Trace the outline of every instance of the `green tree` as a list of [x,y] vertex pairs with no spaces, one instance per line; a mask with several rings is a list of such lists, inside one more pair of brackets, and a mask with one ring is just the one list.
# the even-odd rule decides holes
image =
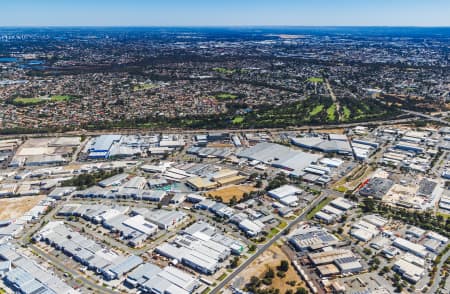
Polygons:
[[281,264],[276,268],[280,271],[287,272],[289,268],[289,262],[287,260],[283,260],[279,263]]

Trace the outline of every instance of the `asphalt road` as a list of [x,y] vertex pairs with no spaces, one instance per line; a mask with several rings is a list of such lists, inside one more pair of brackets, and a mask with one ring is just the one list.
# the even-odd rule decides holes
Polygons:
[[450,125],[450,122],[444,119],[425,114],[424,113],[407,110],[401,110],[405,113],[417,116],[433,121],[441,123],[446,125]]
[[431,285],[428,291],[429,294],[439,293],[438,290],[439,284],[442,278],[441,273],[441,269],[443,265],[450,256],[450,250],[445,254],[443,255],[440,262],[437,266],[437,268],[434,281],[432,287]]
[[[115,128],[106,130],[90,131],[83,130],[66,132],[64,133],[45,133],[21,134],[21,136],[32,137],[51,137],[64,135],[69,136],[71,135],[76,136],[83,134],[89,136],[95,136],[103,134],[117,133],[124,134],[133,134],[153,131],[154,133],[163,132],[168,134],[173,133],[197,134],[211,131],[218,132],[238,133],[245,132],[277,132],[281,133],[291,131],[303,131],[311,129],[315,130],[353,127],[357,126],[374,125],[386,125],[402,123],[409,123],[415,118],[398,118],[399,119],[369,121],[365,122],[350,123],[327,125],[320,125],[314,126],[307,125],[300,127],[274,128],[246,129],[200,129],[192,130],[175,128],[157,129],[133,128],[122,129],[120,128]],[[0,135],[1,138],[17,138],[17,133],[12,135]],[[418,116],[423,114],[411,112],[410,114]],[[431,118],[436,119],[435,117],[430,116]]]
[[238,275],[266,250],[276,242],[280,237],[284,235],[285,232],[289,230],[303,220],[310,211],[320,202],[329,195],[327,193],[322,193],[320,197],[316,199],[310,204],[308,209],[299,216],[293,221],[291,222],[283,229],[264,245],[258,249],[256,253],[254,254],[243,263],[232,273],[227,277],[213,289],[210,293],[212,294],[216,294],[220,291]]

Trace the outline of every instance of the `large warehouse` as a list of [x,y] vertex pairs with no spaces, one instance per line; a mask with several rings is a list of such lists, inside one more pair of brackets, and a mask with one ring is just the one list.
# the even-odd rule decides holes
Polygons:
[[123,136],[119,135],[102,135],[100,136],[92,139],[92,140],[88,146],[89,158],[94,159],[98,158],[101,159],[108,158],[109,156],[110,150],[114,143],[119,142]]
[[244,150],[237,154],[238,157],[245,158],[258,161],[275,167],[284,169],[291,172],[294,176],[299,174],[312,163],[316,162],[324,156],[304,152],[281,145],[273,143],[263,142],[265,143],[259,143],[252,147]]

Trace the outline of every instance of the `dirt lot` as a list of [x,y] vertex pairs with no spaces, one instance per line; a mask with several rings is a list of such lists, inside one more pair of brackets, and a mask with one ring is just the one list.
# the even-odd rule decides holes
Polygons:
[[[241,286],[243,286],[250,281],[251,276],[256,276],[262,278],[266,272],[269,266],[273,269],[275,273],[275,277],[272,281],[272,285],[268,286],[276,289],[280,289],[280,293],[285,293],[289,289],[295,291],[299,287],[305,287],[304,283],[291,264],[290,265],[285,277],[280,279],[276,274],[277,270],[276,268],[280,263],[281,260],[286,260],[290,261],[287,255],[282,251],[280,247],[273,245],[267,250],[259,257],[246,269],[245,274],[241,274],[236,280],[240,280]],[[297,282],[295,286],[291,286],[286,283],[289,281],[295,281]]]
[[341,128],[338,128],[334,129],[329,129],[319,130],[316,132],[321,133],[327,133],[331,134],[329,133],[338,134],[344,134],[345,129]]
[[224,203],[229,203],[233,196],[235,196],[237,201],[240,201],[245,193],[248,193],[257,189],[252,186],[246,185],[231,185],[233,186],[229,186],[215,190],[210,191],[206,194],[207,196],[215,198],[216,197],[220,197]]
[[17,218],[21,217],[24,214],[47,196],[42,195],[40,196],[32,196],[12,198],[8,198],[0,199],[0,220],[5,220]]

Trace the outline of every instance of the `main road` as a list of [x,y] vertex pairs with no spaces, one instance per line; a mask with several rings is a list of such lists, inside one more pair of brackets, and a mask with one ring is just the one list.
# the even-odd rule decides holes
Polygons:
[[443,277],[441,275],[441,271],[442,267],[446,261],[450,256],[450,250],[449,250],[442,256],[440,261],[438,265],[436,267],[435,278],[427,293],[431,294],[438,293],[439,287],[440,282]]
[[309,205],[307,210],[306,210],[271,239],[257,250],[254,254],[243,263],[232,273],[227,277],[213,289],[210,293],[212,294],[216,294],[220,291],[225,288],[228,283],[229,283],[239,274],[246,268],[257,258],[266,250],[282,237],[287,232],[293,227],[303,220],[310,211],[319,203],[330,194],[326,192],[323,192],[320,197],[317,198]]
[[[362,122],[322,125],[313,125],[295,126],[283,128],[262,128],[240,129],[199,129],[191,130],[193,129],[170,128],[161,129],[131,128],[113,128],[105,130],[97,130],[89,131],[83,130],[63,132],[47,133],[17,134],[0,135],[1,139],[16,138],[19,136],[34,137],[47,137],[70,136],[78,136],[82,135],[91,136],[114,133],[126,134],[155,133],[161,132],[169,134],[177,134],[181,133],[190,134],[195,134],[208,132],[212,131],[217,132],[239,133],[244,132],[267,132],[280,133],[292,131],[303,131],[311,129],[316,130],[342,128],[348,128],[357,126],[388,125],[405,123],[409,123],[416,118],[410,117],[404,118],[397,118],[389,120],[378,120]],[[410,115],[418,116],[411,112]]]
[[423,113],[414,111],[406,110],[401,110],[405,113],[416,116],[420,117],[436,122],[446,125],[450,125],[450,122],[444,119],[430,115]]

